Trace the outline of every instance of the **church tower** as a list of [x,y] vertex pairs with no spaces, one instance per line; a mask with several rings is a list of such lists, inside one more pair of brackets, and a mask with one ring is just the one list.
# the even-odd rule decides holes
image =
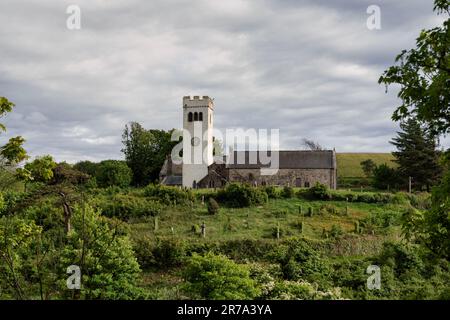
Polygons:
[[208,166],[213,163],[213,116],[214,104],[213,100],[207,96],[185,96],[183,100],[183,160],[182,183],[184,187],[195,188],[198,182],[208,174]]

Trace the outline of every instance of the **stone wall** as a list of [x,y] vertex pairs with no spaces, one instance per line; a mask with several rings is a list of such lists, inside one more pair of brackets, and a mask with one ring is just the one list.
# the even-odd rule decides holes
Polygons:
[[318,182],[327,186],[332,189],[336,189],[336,173],[334,169],[279,169],[277,174],[269,176],[265,175],[261,175],[260,169],[228,169],[229,182],[245,182],[260,185],[274,185],[298,187],[305,187],[312,186]]

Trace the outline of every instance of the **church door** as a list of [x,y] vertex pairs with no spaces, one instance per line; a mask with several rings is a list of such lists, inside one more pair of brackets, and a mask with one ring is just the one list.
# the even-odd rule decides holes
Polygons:
[[301,178],[296,178],[296,179],[295,183],[296,187],[302,187],[301,180]]

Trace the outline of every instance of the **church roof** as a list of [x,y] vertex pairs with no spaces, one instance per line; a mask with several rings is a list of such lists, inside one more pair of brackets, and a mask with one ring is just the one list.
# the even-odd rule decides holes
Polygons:
[[276,155],[278,152],[278,169],[336,169],[336,158],[334,150],[306,151],[301,151],[279,151],[275,152],[257,151],[234,151],[234,155],[227,159],[227,168],[236,169],[255,169],[267,167],[270,167],[268,160],[272,159],[274,166],[276,163]]

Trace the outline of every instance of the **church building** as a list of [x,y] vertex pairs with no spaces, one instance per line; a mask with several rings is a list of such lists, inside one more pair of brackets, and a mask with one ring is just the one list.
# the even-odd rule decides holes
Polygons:
[[[306,151],[302,150],[294,151],[272,151],[267,152],[249,151],[236,151],[222,157],[214,157],[214,139],[213,135],[214,113],[214,100],[207,96],[184,96],[183,101],[183,159],[182,164],[176,164],[169,156],[166,160],[160,173],[160,180],[162,184],[192,188],[212,188],[221,187],[230,182],[248,183],[254,185],[266,185],[300,187],[310,187],[318,182],[327,186],[332,189],[336,189],[337,167],[335,150]],[[277,169],[272,171],[263,154],[277,158]],[[267,171],[274,172],[269,175]]]

